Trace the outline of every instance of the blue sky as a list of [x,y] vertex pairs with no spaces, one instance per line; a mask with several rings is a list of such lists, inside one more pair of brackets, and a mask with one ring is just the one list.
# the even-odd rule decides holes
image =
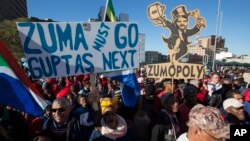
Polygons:
[[[237,55],[247,54],[250,55],[250,8],[250,0],[221,0],[221,4],[220,8],[222,13],[221,27],[219,31],[219,35],[226,39],[225,46],[228,47],[229,51]],[[106,5],[106,0],[37,0],[27,0],[28,8],[28,15],[40,18],[50,18],[58,21],[75,22],[88,21],[89,18],[96,18],[100,7]],[[152,22],[148,19],[147,12],[147,7],[151,4],[157,1],[157,0],[113,0],[113,5],[117,16],[120,13],[124,13],[129,14],[130,21],[137,22],[139,26],[139,32],[145,34],[146,39],[145,44],[147,50],[159,51],[163,54],[167,54],[167,48],[164,44],[161,38],[161,35],[169,36],[169,32],[165,29],[160,26],[154,26]],[[199,9],[201,16],[206,19],[207,26],[200,34],[201,37],[203,37],[216,34],[216,28],[217,8],[218,0],[158,0],[160,2],[166,6],[165,13],[168,19],[172,19],[170,13],[176,6],[181,5],[186,5],[187,10],[190,11],[195,9]],[[191,37],[190,40],[196,39],[195,37]]]

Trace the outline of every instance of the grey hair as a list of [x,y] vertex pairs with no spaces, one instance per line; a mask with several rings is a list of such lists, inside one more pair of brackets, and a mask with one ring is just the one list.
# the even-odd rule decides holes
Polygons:
[[60,98],[56,98],[53,102],[53,104],[56,103],[60,104],[66,107],[71,106],[72,106],[72,105],[68,99],[64,97]]

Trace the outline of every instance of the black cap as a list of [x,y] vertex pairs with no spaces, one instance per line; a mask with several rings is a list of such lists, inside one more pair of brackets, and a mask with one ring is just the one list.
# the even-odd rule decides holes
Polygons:
[[186,86],[184,89],[183,93],[184,97],[187,97],[191,95],[196,95],[197,94],[197,90],[195,86]]

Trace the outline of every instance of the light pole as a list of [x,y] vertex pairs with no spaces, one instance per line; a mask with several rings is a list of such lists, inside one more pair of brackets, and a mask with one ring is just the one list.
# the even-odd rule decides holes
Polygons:
[[217,41],[218,32],[219,26],[220,12],[220,0],[218,0],[218,6],[217,13],[216,28],[215,42],[214,53],[212,66],[212,70],[215,71],[215,65],[216,55]]

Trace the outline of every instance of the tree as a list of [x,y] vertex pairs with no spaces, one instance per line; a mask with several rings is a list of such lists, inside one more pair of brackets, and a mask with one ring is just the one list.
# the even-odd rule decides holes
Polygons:
[[6,20],[0,21],[0,40],[4,41],[5,43],[9,48],[9,49],[17,60],[21,60],[19,59],[24,56],[24,55],[21,42],[17,28],[16,23],[17,22],[28,22],[31,20],[27,18],[16,18],[18,19],[10,20]]

